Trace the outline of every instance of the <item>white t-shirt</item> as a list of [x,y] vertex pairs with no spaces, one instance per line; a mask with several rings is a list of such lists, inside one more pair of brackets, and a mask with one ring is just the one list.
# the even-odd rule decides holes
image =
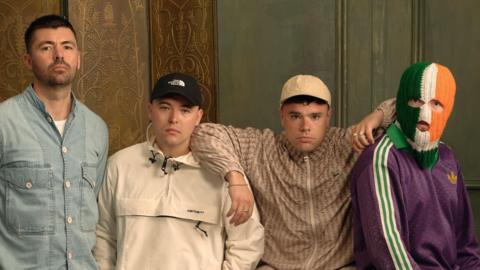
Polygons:
[[66,121],[66,119],[64,120],[58,121],[54,121],[55,124],[58,130],[62,137],[63,137],[64,130]]

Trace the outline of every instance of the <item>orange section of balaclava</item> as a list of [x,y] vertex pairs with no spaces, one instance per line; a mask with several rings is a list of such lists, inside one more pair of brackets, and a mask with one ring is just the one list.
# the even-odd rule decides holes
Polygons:
[[434,64],[437,66],[437,70],[435,96],[434,98],[440,102],[443,106],[443,112],[438,112],[432,111],[431,121],[430,128],[430,142],[438,141],[440,139],[453,108],[455,95],[456,91],[456,86],[454,78],[452,74],[448,68],[438,64]]

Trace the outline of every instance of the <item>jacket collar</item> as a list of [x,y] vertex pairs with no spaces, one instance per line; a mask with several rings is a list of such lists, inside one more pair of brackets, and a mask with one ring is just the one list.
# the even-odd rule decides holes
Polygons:
[[393,143],[396,149],[406,149],[410,151],[412,150],[410,144],[409,144],[405,135],[400,129],[397,125],[399,123],[397,123],[390,125],[390,126],[387,130],[387,135]]
[[[173,161],[193,167],[199,168],[200,164],[191,151],[186,154],[181,156],[175,157],[169,157],[166,159]],[[146,151],[149,156],[154,155],[162,161],[165,160],[166,156],[164,154],[158,147],[155,142],[154,138],[156,137],[152,136],[151,137],[147,137],[147,141],[146,144],[147,148]],[[148,129],[150,128],[150,124],[147,130],[147,135],[148,133]]]
[[399,122],[395,122],[397,123],[391,125],[387,130],[387,135],[394,144],[395,148],[399,149],[404,149],[413,155],[418,165],[423,169],[432,169],[436,164],[439,158],[438,147],[427,151],[418,151],[413,148],[408,141],[408,139],[399,126]]

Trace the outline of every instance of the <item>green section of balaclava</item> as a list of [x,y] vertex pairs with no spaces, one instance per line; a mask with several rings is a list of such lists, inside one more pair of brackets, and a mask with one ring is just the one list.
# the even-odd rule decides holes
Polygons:
[[430,169],[435,165],[438,160],[438,145],[437,147],[430,150],[422,151],[413,151],[414,156],[417,163],[421,168],[426,169]]
[[411,107],[408,105],[408,101],[412,99],[421,99],[421,91],[423,74],[425,70],[431,63],[429,62],[419,62],[410,66],[402,75],[396,101],[397,119],[404,134],[411,140],[415,140],[416,125],[419,119],[420,109]]
[[412,99],[421,99],[422,95],[422,82],[424,78],[425,69],[433,63],[427,62],[420,62],[412,65],[404,72],[401,79],[396,101],[397,119],[402,130],[408,139],[408,141],[412,146],[413,154],[418,165],[422,168],[432,168],[436,163],[438,159],[438,147],[431,149],[418,149],[418,145],[415,145],[415,135],[417,131],[416,126],[420,116],[420,108],[415,108],[408,105],[408,101]]

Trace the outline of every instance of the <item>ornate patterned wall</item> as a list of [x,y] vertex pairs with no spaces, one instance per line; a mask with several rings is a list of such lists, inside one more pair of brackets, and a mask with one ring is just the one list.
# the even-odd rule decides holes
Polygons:
[[79,46],[81,50],[81,69],[77,76],[74,86],[75,96],[97,113],[107,122],[110,132],[110,154],[130,145],[144,140],[148,119],[145,108],[152,82],[167,72],[178,71],[190,74],[197,78],[201,86],[205,102],[205,119],[211,121],[216,120],[215,91],[216,84],[215,29],[215,12],[216,4],[214,0],[160,0],[156,1],[138,0],[119,1],[97,0],[70,1],[64,0],[0,0],[0,64],[0,102],[20,92],[31,80],[31,76],[21,60],[24,52],[23,33],[28,24],[35,18],[44,14],[59,13],[68,6],[68,10],[64,10],[77,31]]
[[23,35],[29,23],[39,16],[50,13],[60,14],[60,0],[28,0],[0,0],[0,86],[0,102],[22,91],[31,81],[31,77],[30,73],[25,66],[23,62],[23,55],[25,52],[25,47],[23,39]]
[[77,77],[74,87],[76,96],[102,117],[108,124],[110,135],[110,153],[113,153],[125,147],[144,140],[148,117],[146,113],[146,103],[150,87],[148,35],[146,0],[111,1],[86,0],[82,1],[69,1],[69,18],[77,30],[79,46],[82,51],[81,69]]
[[210,121],[216,121],[216,93],[215,89],[216,85],[216,75],[215,68],[216,64],[215,47],[215,17],[216,1],[212,0],[160,0],[156,1],[150,1],[150,15],[152,66],[151,71],[153,82],[162,75],[174,71],[180,71],[194,76],[199,82],[202,89],[204,100],[204,119]]

